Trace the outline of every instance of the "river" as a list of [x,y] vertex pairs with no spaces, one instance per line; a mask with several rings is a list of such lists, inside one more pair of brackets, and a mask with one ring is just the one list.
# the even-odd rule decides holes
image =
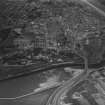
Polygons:
[[[15,105],[13,104],[18,105],[36,105],[34,104],[38,102],[38,99],[36,99],[40,96],[34,95],[36,94],[32,92],[36,92],[34,91],[39,88],[41,83],[43,83],[47,81],[54,83],[56,89],[56,86],[60,83],[69,79],[71,78],[69,77],[73,78],[72,77],[71,73],[66,72],[65,73],[64,68],[60,67],[56,68],[55,70],[55,68],[53,69],[41,72],[42,71],[36,72],[34,73],[29,75],[23,76],[16,78],[3,81],[0,82],[0,105]],[[50,91],[45,92],[43,96],[42,92],[40,97],[42,97],[41,99],[46,98],[44,97],[49,98],[48,97],[51,93],[51,88]],[[52,82],[52,81],[55,77],[56,81],[54,82]],[[23,102],[21,104],[20,101],[21,101]],[[26,100],[30,100],[28,101],[27,102]],[[24,100],[26,101],[22,101],[22,100]],[[71,66],[70,68],[72,69]],[[25,97],[23,96],[26,95]],[[28,103],[30,102],[31,104]],[[51,81],[49,81],[50,79]],[[51,86],[53,86],[52,84]],[[34,99],[34,103],[33,101]],[[37,105],[39,105],[38,103]],[[42,103],[41,105],[43,105]],[[30,94],[32,95],[29,95]],[[23,104],[24,103],[26,104]]]

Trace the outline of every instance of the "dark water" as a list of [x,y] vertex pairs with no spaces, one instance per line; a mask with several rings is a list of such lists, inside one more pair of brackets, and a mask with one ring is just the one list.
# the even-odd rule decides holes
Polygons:
[[1,99],[2,98],[13,98],[27,94],[31,93],[32,92],[37,88],[39,87],[39,84],[46,81],[46,76],[49,77],[51,77],[53,75],[60,75],[60,79],[58,80],[62,81],[63,79],[67,80],[67,76],[69,80],[70,76],[69,73],[65,72],[64,71],[62,68],[58,68],[56,69],[52,70],[52,71],[50,70],[46,72],[37,72],[30,75],[23,76],[21,77],[8,80],[2,81],[0,83],[0,105],[44,105],[45,99],[46,101],[51,93],[51,91],[48,91],[44,93],[42,93],[39,95],[34,94],[21,98],[13,100],[7,100],[9,99],[5,100]]
[[[40,73],[42,72],[37,72],[26,76],[22,76],[17,78],[12,79],[3,81],[0,81],[0,97],[16,97],[22,94],[26,94],[31,92],[36,88],[37,88],[39,83],[45,79],[43,76],[44,75]],[[58,67],[57,73],[59,70],[61,72]],[[64,72],[60,73],[63,74],[64,74]],[[68,75],[64,75],[65,77]],[[75,67],[77,69],[78,69],[78,65],[77,68]],[[101,62],[100,66],[102,64]]]
[[[17,97],[22,95],[27,94],[31,92],[33,92],[33,90],[37,88],[39,83],[43,80],[40,80],[44,78],[39,76],[41,75],[39,74],[35,73],[37,74],[33,74],[26,76],[25,76],[18,78],[4,81],[0,82],[0,98],[12,98]],[[31,95],[21,98],[13,100],[8,100],[8,99],[6,100],[0,99],[0,105],[44,105],[48,98],[50,93],[50,91],[43,93],[38,95],[37,93],[37,95],[35,94]]]
[[35,73],[34,75],[24,76],[20,78],[16,79],[9,80],[1,82],[0,85],[0,97],[16,97],[22,94],[26,94],[33,91],[36,87],[37,89],[37,83],[40,81],[37,75]]
[[47,91],[46,91],[40,94],[36,94],[25,97],[20,99],[12,100],[0,100],[0,105],[45,105],[49,97],[54,90],[49,89],[51,90]]

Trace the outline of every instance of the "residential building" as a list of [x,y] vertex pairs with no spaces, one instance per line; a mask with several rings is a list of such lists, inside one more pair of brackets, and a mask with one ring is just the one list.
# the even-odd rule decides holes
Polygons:
[[17,47],[18,46],[19,49],[22,50],[26,50],[34,47],[34,45],[31,40],[25,37],[18,37],[20,38],[16,38],[14,41],[14,43]]
[[45,38],[36,38],[34,41],[34,48],[46,48],[46,42]]

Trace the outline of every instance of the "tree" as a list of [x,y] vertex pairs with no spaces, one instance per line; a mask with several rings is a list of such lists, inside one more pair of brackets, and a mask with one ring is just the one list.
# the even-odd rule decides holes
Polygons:
[[[73,42],[72,45],[72,49],[74,53],[78,55],[83,59],[84,59],[85,68],[85,72],[89,71],[88,70],[89,63],[90,64],[94,64],[99,63],[101,62],[103,58],[102,59],[104,52],[105,54],[105,39],[99,34],[97,37],[96,33],[94,33],[95,35],[88,36],[84,38],[82,38],[79,40],[78,41],[77,37],[75,37],[71,38],[72,42]],[[105,36],[105,33],[104,34]]]
[[77,55],[84,60],[84,65],[85,69],[84,67],[86,73],[88,70],[88,60],[87,53],[85,49],[84,43],[82,43],[82,40],[78,40],[75,36],[75,39],[73,36],[72,40],[72,44],[71,47],[73,52]]
[[25,20],[27,16],[27,12],[26,9],[28,8],[26,3],[24,1],[22,2],[16,1],[2,0],[4,1],[0,1],[0,27],[1,29],[7,27],[15,27],[16,26],[20,19]]
[[[99,18],[95,16],[95,14],[88,13],[84,12],[83,7],[82,9],[82,13],[81,10],[79,7],[75,7],[77,8],[71,7],[73,8],[71,13],[73,13],[73,16],[72,14],[67,17],[66,21],[67,21],[66,23],[68,27],[66,31],[67,40],[68,40],[69,47],[73,52],[74,53],[79,56],[83,59],[84,59],[85,68],[85,72],[89,71],[88,70],[89,63],[90,64],[94,63],[98,63],[102,60],[102,56],[105,50],[105,45],[104,41],[105,41],[101,34],[100,35],[101,27],[104,27],[100,24],[105,22]],[[105,33],[102,35],[105,36]]]

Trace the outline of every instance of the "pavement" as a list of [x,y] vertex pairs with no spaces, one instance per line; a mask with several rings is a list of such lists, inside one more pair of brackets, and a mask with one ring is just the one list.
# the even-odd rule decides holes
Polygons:
[[[50,63],[38,65],[34,64],[32,64],[24,66],[11,66],[13,65],[9,66],[2,66],[1,64],[0,69],[0,81],[5,80],[11,79],[19,77],[26,75],[28,75],[32,74],[36,72],[50,70],[48,69],[54,68],[61,67],[72,66],[70,67],[75,68],[79,69],[77,68],[83,69],[84,65],[84,64],[75,63],[69,62],[64,62],[60,63]],[[98,64],[91,64],[90,63],[89,68],[94,69],[98,69],[104,66],[105,65],[104,61],[105,63],[105,60],[101,62]]]
[[62,67],[69,66],[73,67],[82,68],[80,67],[84,65],[78,64],[74,64],[70,62],[64,62],[62,63],[56,63],[50,64],[52,63],[39,65],[34,64],[23,66],[1,66],[0,69],[1,69],[0,76],[0,81],[9,79],[16,78],[21,76],[33,74],[33,73],[41,71],[46,71],[52,68]]

